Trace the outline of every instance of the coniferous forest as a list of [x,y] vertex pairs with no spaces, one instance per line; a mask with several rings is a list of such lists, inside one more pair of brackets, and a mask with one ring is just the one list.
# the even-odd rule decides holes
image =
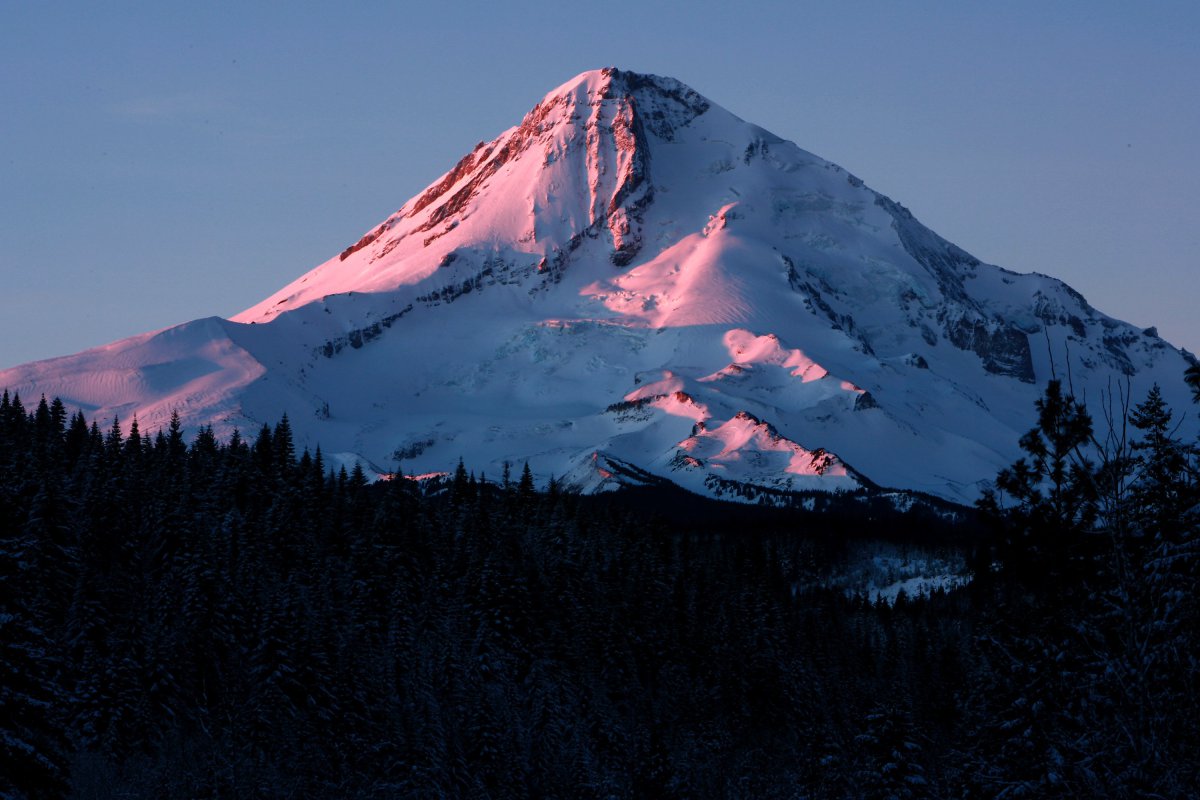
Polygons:
[[[0,797],[727,798],[1194,797],[1200,782],[1200,488],[1194,444],[1176,439],[1172,413],[1156,391],[1137,403],[1122,398],[1094,416],[1054,382],[1031,414],[1021,460],[1000,474],[976,514],[899,513],[868,504],[813,511],[674,513],[699,499],[636,494],[584,498],[533,482],[529,473],[478,478],[464,466],[443,481],[368,481],[362,471],[329,470],[320,453],[297,452],[286,418],[248,438],[184,437],[178,423],[149,435],[114,421],[106,427],[45,398],[30,410],[6,393],[0,401]],[[963,588],[883,603],[820,579],[849,541],[883,537],[957,548],[974,576]]]

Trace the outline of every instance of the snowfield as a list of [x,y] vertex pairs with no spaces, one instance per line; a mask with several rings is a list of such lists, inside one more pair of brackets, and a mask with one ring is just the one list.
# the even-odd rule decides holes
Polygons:
[[734,116],[673,79],[608,69],[584,73],[551,92],[516,126],[480,145],[434,184],[337,255],[231,320],[205,319],[65,357],[0,371],[0,384],[28,399],[53,395],[101,420],[137,418],[144,431],[164,426],[175,409],[189,428],[253,431],[287,413],[300,444],[363,461],[378,473],[449,471],[459,459],[490,476],[526,460],[542,481],[554,474],[583,491],[604,491],[643,472],[712,496],[743,497],[734,487],[793,490],[895,487],[969,503],[996,471],[1018,456],[1017,440],[1033,423],[1033,404],[1049,378],[1070,374],[1076,392],[1093,406],[1128,386],[1136,402],[1156,382],[1177,411],[1191,405],[1182,377],[1188,357],[1155,335],[1105,316],[1059,280],[987,266],[922,226],[905,208],[873,191],[851,173]]

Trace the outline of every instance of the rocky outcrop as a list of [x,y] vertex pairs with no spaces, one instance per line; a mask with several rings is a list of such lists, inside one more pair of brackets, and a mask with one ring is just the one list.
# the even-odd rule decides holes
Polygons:
[[961,349],[971,351],[978,354],[987,372],[1016,378],[1024,383],[1034,383],[1036,379],[1033,367],[1032,356],[1027,334],[1009,324],[959,318],[946,323],[945,333],[950,342]]
[[985,308],[967,292],[963,282],[974,276],[982,262],[962,249],[943,239],[919,223],[907,208],[881,195],[876,195],[876,204],[891,216],[894,229],[905,251],[933,277],[942,296],[943,309],[940,315],[946,319],[944,330],[946,338],[955,346],[978,354],[987,372],[1016,378],[1027,384],[1036,381],[1027,333],[1011,323],[989,318]]
[[882,195],[876,194],[876,203],[892,217],[894,229],[905,251],[934,277],[944,298],[977,309],[976,305],[963,286],[964,279],[973,275],[974,271],[982,262],[962,249],[938,236],[915,219],[909,210],[902,205]]
[[382,224],[363,236],[354,244],[344,249],[339,255],[339,260],[343,261],[349,256],[376,241],[379,237],[386,229],[386,224]]
[[369,325],[353,329],[342,336],[327,340],[316,349],[317,353],[327,358],[331,358],[347,347],[358,349],[380,336],[397,321],[412,311],[413,307],[410,303],[402,309],[379,320]]
[[657,137],[665,141],[674,141],[676,130],[688,125],[711,108],[709,102],[691,88],[671,78],[642,74],[607,67],[602,73],[610,79],[605,95],[613,98],[622,92],[638,99],[644,126]]

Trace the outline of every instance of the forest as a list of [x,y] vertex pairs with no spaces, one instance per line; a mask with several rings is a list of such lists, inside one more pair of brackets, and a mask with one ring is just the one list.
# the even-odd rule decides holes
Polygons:
[[[587,498],[534,482],[527,467],[485,478],[462,465],[443,481],[369,480],[360,468],[331,470],[319,451],[298,453],[287,417],[249,437],[184,436],[179,421],[149,435],[114,419],[107,427],[44,397],[31,410],[6,392],[0,400],[0,797],[723,798],[1184,798],[1200,787],[1200,460],[1156,390],[1137,403],[1120,393],[1102,409],[1086,409],[1055,381],[1031,412],[1021,460],[999,474],[977,509],[950,516],[849,503],[844,510],[679,513],[691,496],[630,493]],[[879,538],[935,540],[964,554],[972,577],[962,588],[881,602],[819,580],[847,540]]]

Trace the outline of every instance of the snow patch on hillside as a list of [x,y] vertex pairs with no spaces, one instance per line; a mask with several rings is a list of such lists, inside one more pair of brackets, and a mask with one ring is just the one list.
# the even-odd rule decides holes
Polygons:
[[[204,319],[69,356],[0,371],[0,385],[33,399],[44,392],[103,420],[136,416],[145,431],[161,427],[177,409],[191,431],[211,423],[219,434],[253,430],[288,413],[298,442],[389,474],[451,471],[459,459],[495,477],[505,465],[529,463],[540,483],[562,475],[584,491],[601,491],[631,482],[675,481],[696,492],[757,502],[787,491],[898,487],[969,503],[998,470],[1014,460],[1043,384],[1070,368],[1076,392],[1092,404],[1125,382],[1136,399],[1157,383],[1176,410],[1190,406],[1183,354],[1154,335],[1103,315],[1061,281],[988,266],[921,225],[910,212],[843,169],[734,116],[673,79],[605,69],[584,73],[551,91],[517,125],[478,145],[429,187],[332,258],[231,320]],[[1189,416],[1181,435],[1193,435],[1197,422]]]

